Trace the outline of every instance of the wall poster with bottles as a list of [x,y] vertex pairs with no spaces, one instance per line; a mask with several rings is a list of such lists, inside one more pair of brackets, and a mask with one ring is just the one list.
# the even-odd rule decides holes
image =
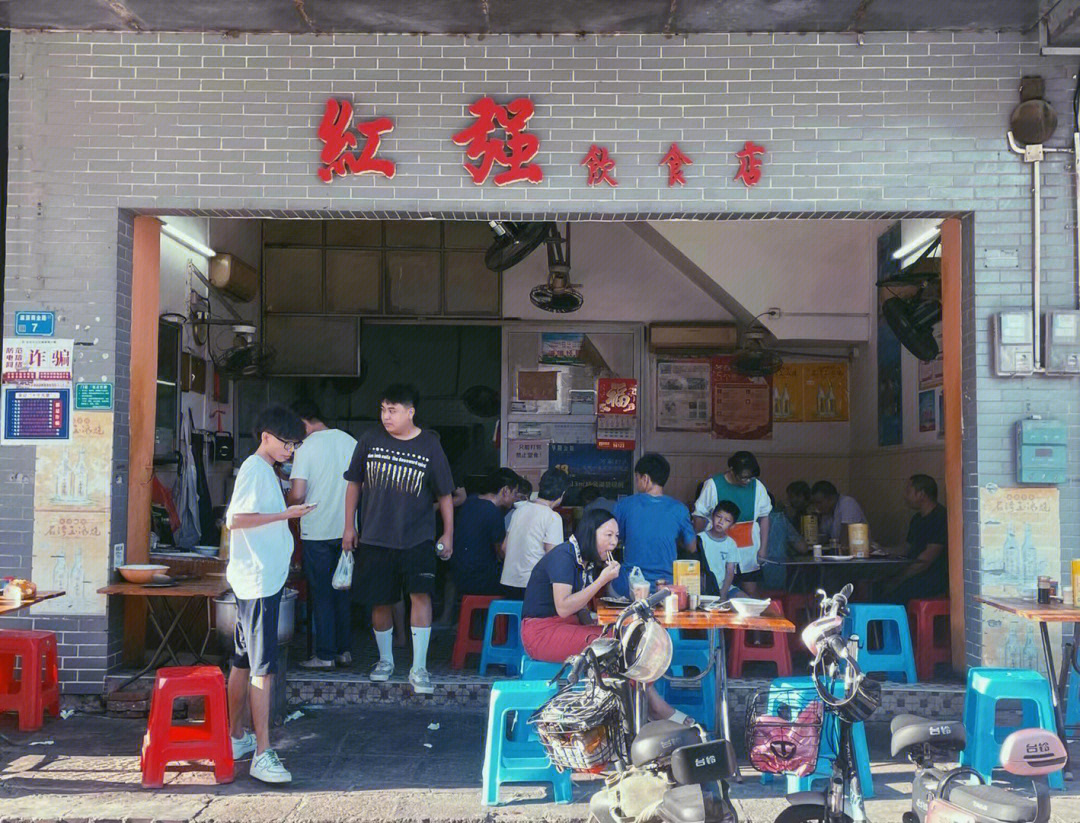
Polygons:
[[[1070,582],[1062,579],[1059,490],[1055,488],[1002,488],[991,484],[980,488],[980,565],[982,576],[981,595],[1019,597],[1035,600],[1038,576],[1045,575],[1059,581],[1059,595]],[[1013,668],[1045,669],[1038,628],[1035,623],[987,606],[982,606],[983,665]],[[1049,624],[1053,646],[1060,649],[1060,624]]]

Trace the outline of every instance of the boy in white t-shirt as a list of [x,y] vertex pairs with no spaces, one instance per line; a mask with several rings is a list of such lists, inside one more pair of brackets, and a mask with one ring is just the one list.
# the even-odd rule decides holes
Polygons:
[[545,554],[564,540],[563,519],[553,510],[560,505],[570,482],[569,474],[557,468],[550,468],[541,476],[537,500],[524,502],[515,512],[509,526],[505,542],[505,557],[502,575],[500,580],[505,598],[521,600],[534,567]]
[[737,588],[732,589],[732,582],[738,569],[740,558],[739,550],[735,541],[726,533],[738,519],[740,513],[737,505],[727,500],[722,500],[716,504],[711,513],[709,527],[698,535],[709,567],[717,583],[721,600],[728,599],[730,589],[736,597],[742,594]]
[[[228,683],[230,727],[234,760],[253,753],[250,776],[267,783],[288,783],[292,778],[269,745],[270,689],[278,657],[277,634],[279,606],[293,550],[293,540],[286,521],[306,515],[316,507],[305,503],[287,507],[273,463],[287,461],[302,441],[305,430],[299,417],[281,406],[271,406],[259,415],[254,432],[260,441],[256,452],[245,460],[238,473],[226,515],[230,543],[226,578],[236,596],[237,616],[234,638],[235,646]],[[243,729],[244,705],[249,703],[254,734]]]
[[294,454],[288,503],[315,503],[318,509],[300,522],[304,572],[308,583],[309,601],[313,614],[315,645],[313,657],[300,663],[301,667],[312,669],[330,669],[351,664],[351,590],[335,590],[331,584],[342,553],[342,541],[345,525],[345,498],[348,482],[343,478],[356,448],[356,440],[346,432],[328,427],[317,404],[310,400],[299,400],[291,408],[302,419],[306,434],[303,444]]

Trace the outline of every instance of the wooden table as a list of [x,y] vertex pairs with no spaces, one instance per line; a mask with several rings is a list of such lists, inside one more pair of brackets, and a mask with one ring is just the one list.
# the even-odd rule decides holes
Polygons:
[[794,568],[795,572],[789,584],[794,589],[799,573],[804,569],[816,567],[818,572],[818,588],[826,589],[825,580],[826,570],[857,569],[861,571],[877,569],[891,569],[914,562],[908,558],[892,556],[886,557],[879,556],[861,557],[855,557],[845,560],[830,560],[824,559],[816,560],[808,556],[783,560],[765,560],[764,562],[782,566]]
[[[178,583],[172,586],[147,585],[124,582],[111,584],[98,590],[100,594],[145,598],[148,605],[148,615],[151,623],[161,638],[160,642],[149,662],[146,666],[119,686],[117,690],[123,689],[157,666],[159,658],[167,653],[177,666],[180,662],[170,642],[174,634],[178,634],[197,662],[205,662],[203,654],[213,629],[211,601],[231,589],[224,576],[216,577],[206,577]],[[207,611],[207,630],[201,645],[197,650],[179,623],[192,605],[201,599],[205,602]],[[183,603],[177,610],[168,604],[171,598],[185,598]],[[162,630],[162,624],[168,622],[168,629]]]
[[[975,601],[1038,623],[1051,690],[1054,713],[1059,736],[1066,745],[1068,741],[1062,708],[1069,669],[1076,666],[1076,654],[1080,639],[1080,609],[1060,602],[1041,604],[1034,599],[1012,597],[975,595]],[[1073,623],[1073,641],[1066,644],[1060,674],[1056,673],[1048,627],[1048,623]]]
[[[669,616],[659,607],[654,613],[657,620],[666,628],[707,631],[709,637],[711,662],[717,668],[716,715],[719,719],[720,731],[725,739],[731,740],[730,723],[728,713],[728,683],[726,664],[726,646],[723,629],[736,630],[756,630],[789,633],[795,632],[795,625],[785,618],[774,603],[761,615],[757,617],[743,617],[732,611],[715,611],[700,609],[693,611],[682,611]],[[600,625],[607,625],[615,622],[622,610],[618,608],[603,606],[597,612]],[[675,681],[684,680],[697,681],[708,672],[691,678],[669,678]]]
[[65,595],[65,591],[60,590],[54,591],[39,591],[34,599],[30,600],[24,600],[18,603],[0,598],[0,615],[8,614],[31,607],[46,600],[57,598]]

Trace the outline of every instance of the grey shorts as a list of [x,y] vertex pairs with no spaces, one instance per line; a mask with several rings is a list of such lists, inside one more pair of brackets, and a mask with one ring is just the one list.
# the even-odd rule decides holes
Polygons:
[[252,677],[272,674],[276,670],[278,654],[277,628],[280,602],[283,594],[282,590],[271,596],[249,600],[237,599],[237,618],[234,636],[235,652],[230,662],[234,668],[250,670]]

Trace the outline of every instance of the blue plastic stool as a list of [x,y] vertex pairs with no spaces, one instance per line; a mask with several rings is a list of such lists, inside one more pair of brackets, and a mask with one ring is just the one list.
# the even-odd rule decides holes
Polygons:
[[[817,766],[813,774],[803,777],[791,774],[785,775],[787,794],[811,790],[815,781],[830,779],[839,744],[839,722],[836,716],[825,712],[823,719]],[[782,706],[787,706],[796,716],[811,700],[816,699],[814,682],[811,677],[778,678],[771,682],[766,711],[772,715],[778,714]],[[862,791],[864,798],[874,798],[874,790],[870,760],[864,724],[860,722],[852,726],[852,737]],[[843,684],[838,682],[833,685],[834,692],[838,697],[843,695]],[[773,774],[763,774],[760,781],[765,784],[772,782]]]
[[[1065,701],[1065,718],[1066,726],[1071,728],[1080,725],[1080,674],[1070,668],[1069,675],[1067,681]],[[1069,665],[1069,661],[1063,661],[1062,665]]]
[[[860,639],[860,648],[858,656],[859,667],[866,673],[883,673],[888,676],[903,675],[907,683],[918,683],[914,652],[906,609],[901,605],[859,603],[850,606],[850,616],[846,621],[845,634],[857,634]],[[870,622],[880,622],[882,631],[882,649],[871,650],[868,645],[868,630]]]
[[[715,666],[692,687],[682,687],[662,678],[655,683],[657,692],[673,707],[693,717],[708,730],[716,730],[716,709],[715,705],[716,685],[716,671]],[[672,675],[683,676],[686,667],[692,667],[701,673],[709,669],[710,658],[707,640],[704,648],[700,648],[701,641],[690,641],[680,640],[673,644],[673,653],[670,671]]]
[[[700,651],[706,656],[710,653],[710,646],[708,638],[687,638],[684,631],[680,629],[668,629],[674,649]],[[670,668],[670,674],[677,676],[684,676],[683,667],[673,662]],[[700,670],[704,670],[703,666],[691,660],[685,665],[692,665]]]
[[[522,601],[497,600],[489,604],[479,666],[479,674],[484,675],[489,665],[500,664],[505,666],[507,677],[520,674],[521,659],[524,652],[521,636]],[[508,624],[505,645],[492,645],[495,622],[500,615],[506,617]]]
[[523,651],[521,659],[521,680],[538,680],[548,682],[558,674],[564,664],[536,660],[529,657],[527,653]]
[[[968,670],[963,722],[966,729],[979,731],[976,735],[969,733],[967,748],[961,753],[960,764],[974,769],[989,781],[994,769],[1000,767],[1000,750],[1003,740],[1017,728],[1000,727],[996,723],[996,705],[999,700],[1021,701],[1024,706],[1024,723],[1057,733],[1049,682],[1042,674],[1031,670],[977,667]],[[1063,772],[1058,770],[1047,776],[1052,789],[1064,789]]]
[[[504,680],[492,683],[490,698],[482,782],[482,804],[486,806],[499,805],[498,794],[500,785],[514,783],[544,782],[552,784],[554,798],[556,803],[571,803],[573,795],[570,772],[560,772],[550,764],[543,746],[532,727],[526,722],[527,717],[555,693],[555,688],[542,681]],[[526,730],[525,734],[511,738],[506,735],[507,717],[512,711],[518,714],[516,726]]]

